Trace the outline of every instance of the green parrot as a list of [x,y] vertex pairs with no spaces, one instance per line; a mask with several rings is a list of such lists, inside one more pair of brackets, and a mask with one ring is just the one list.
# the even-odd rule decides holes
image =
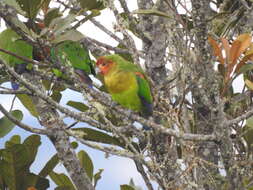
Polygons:
[[[17,33],[10,29],[7,29],[0,33],[0,48],[11,52],[19,56],[25,57],[31,59],[32,59],[32,55],[33,47],[30,45],[20,37]],[[0,52],[0,58],[4,60],[5,62],[14,67],[15,71],[19,74],[21,74],[29,70],[27,68],[27,63],[20,59],[14,56],[7,54],[3,52]],[[15,91],[19,88],[18,84],[12,81],[12,87]]]
[[64,64],[68,64],[74,67],[76,73],[78,74],[82,81],[89,85],[91,88],[92,86],[92,82],[88,75],[91,74],[95,75],[95,71],[90,58],[89,53],[86,47],[82,46],[79,42],[69,40],[65,40],[55,45],[51,50],[51,56],[54,61],[59,61]]
[[133,63],[126,60],[120,56],[116,54],[113,55],[103,56],[97,59],[96,65],[99,69],[103,77],[105,86],[108,91],[111,95],[112,99],[124,107],[128,108],[134,111],[138,111],[143,117],[147,118],[152,115],[152,97],[149,84],[144,72],[141,68]]

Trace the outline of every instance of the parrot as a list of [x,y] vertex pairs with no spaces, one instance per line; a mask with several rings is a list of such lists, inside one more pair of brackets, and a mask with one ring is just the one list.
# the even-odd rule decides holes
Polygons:
[[[117,54],[102,56],[97,59],[96,65],[100,71],[101,75],[103,76],[104,84],[107,90],[111,96],[113,100],[121,105],[126,108],[139,112],[142,117],[147,118],[152,115],[153,108],[152,103],[152,97],[150,88],[149,83],[145,74],[143,70],[137,65],[124,59],[124,58]],[[150,127],[143,126],[144,129]]]
[[63,64],[68,64],[72,66],[75,70],[76,74],[78,74],[81,80],[85,83],[90,87],[92,87],[92,81],[88,75],[92,73],[95,77],[95,70],[92,64],[87,48],[83,46],[78,42],[76,41],[66,40],[57,44],[51,49],[50,54],[53,60],[57,62],[58,60]]
[[[25,41],[15,32],[11,29],[7,28],[9,29],[7,29],[0,33],[0,48],[1,48],[16,54],[16,55],[32,59],[32,55],[33,47]],[[4,60],[6,62],[11,66],[13,66],[15,71],[19,74],[30,71],[27,68],[28,63],[27,63],[20,59],[14,56],[1,52],[0,54],[0,58]],[[18,90],[19,86],[16,82],[12,81],[11,82],[11,83],[13,90]]]

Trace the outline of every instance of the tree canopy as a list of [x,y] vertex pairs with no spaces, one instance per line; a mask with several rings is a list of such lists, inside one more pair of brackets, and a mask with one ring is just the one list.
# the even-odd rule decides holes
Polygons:
[[[0,151],[0,190],[11,189],[43,190],[49,188],[49,178],[58,186],[54,189],[95,190],[103,170],[95,171],[92,160],[85,150],[76,151],[79,143],[110,155],[115,155],[128,158],[133,160],[146,185],[143,189],[153,190],[156,188],[166,190],[191,190],[195,189],[212,190],[249,190],[253,189],[253,111],[252,106],[253,72],[252,14],[253,10],[252,0],[208,0],[204,1],[194,0],[72,0],[1,0],[0,5],[0,17],[6,27],[0,34],[0,95],[14,95],[14,99],[8,98],[11,107],[8,111],[0,100],[0,110],[3,115],[0,119],[0,138],[4,137],[16,126],[34,134],[21,141],[19,134],[13,136]],[[53,155],[41,171],[35,174],[29,170],[36,157],[43,134],[54,146],[58,154]],[[23,110],[13,109],[17,98],[34,118],[40,123],[40,127],[23,122]],[[122,62],[110,77],[95,71],[100,64],[112,64],[117,61]],[[104,11],[110,11],[113,16],[113,29],[109,29],[99,18],[107,22]],[[124,184],[118,187],[122,190],[139,190],[132,180],[128,185]],[[88,22],[93,24],[98,32],[91,36],[86,35],[90,27],[82,28]],[[99,31],[108,35],[116,44],[110,41],[106,43],[98,40]],[[77,101],[71,96],[64,94],[66,90],[81,94],[84,101]],[[68,174],[58,173],[53,170],[61,162]],[[135,80],[129,84],[134,86],[131,90],[115,95],[118,91],[129,87],[123,82]],[[112,79],[116,86],[113,92],[107,82]],[[96,64],[98,59],[108,57],[113,59]],[[150,114],[144,114],[141,106],[148,106]],[[71,125],[64,120],[71,117],[74,121]],[[87,127],[78,127],[77,123],[85,123]],[[67,99],[67,104],[61,103],[63,98]],[[138,107],[128,105],[138,102]],[[70,137],[76,140],[71,143]],[[133,3],[137,7],[131,8]]]

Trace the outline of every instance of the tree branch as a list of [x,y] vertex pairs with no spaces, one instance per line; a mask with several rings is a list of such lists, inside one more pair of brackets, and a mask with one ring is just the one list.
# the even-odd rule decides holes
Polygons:
[[0,111],[11,121],[19,127],[25,130],[33,133],[46,135],[50,135],[50,134],[47,130],[34,128],[21,122],[14,117],[0,104]]

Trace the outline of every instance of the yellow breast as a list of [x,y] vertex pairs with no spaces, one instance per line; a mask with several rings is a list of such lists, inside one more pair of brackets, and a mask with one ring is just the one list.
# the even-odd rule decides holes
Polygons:
[[136,79],[132,73],[131,72],[127,72],[121,71],[119,72],[113,72],[104,77],[105,84],[107,88],[110,93],[119,93],[129,89],[130,88],[136,88],[137,86]]

